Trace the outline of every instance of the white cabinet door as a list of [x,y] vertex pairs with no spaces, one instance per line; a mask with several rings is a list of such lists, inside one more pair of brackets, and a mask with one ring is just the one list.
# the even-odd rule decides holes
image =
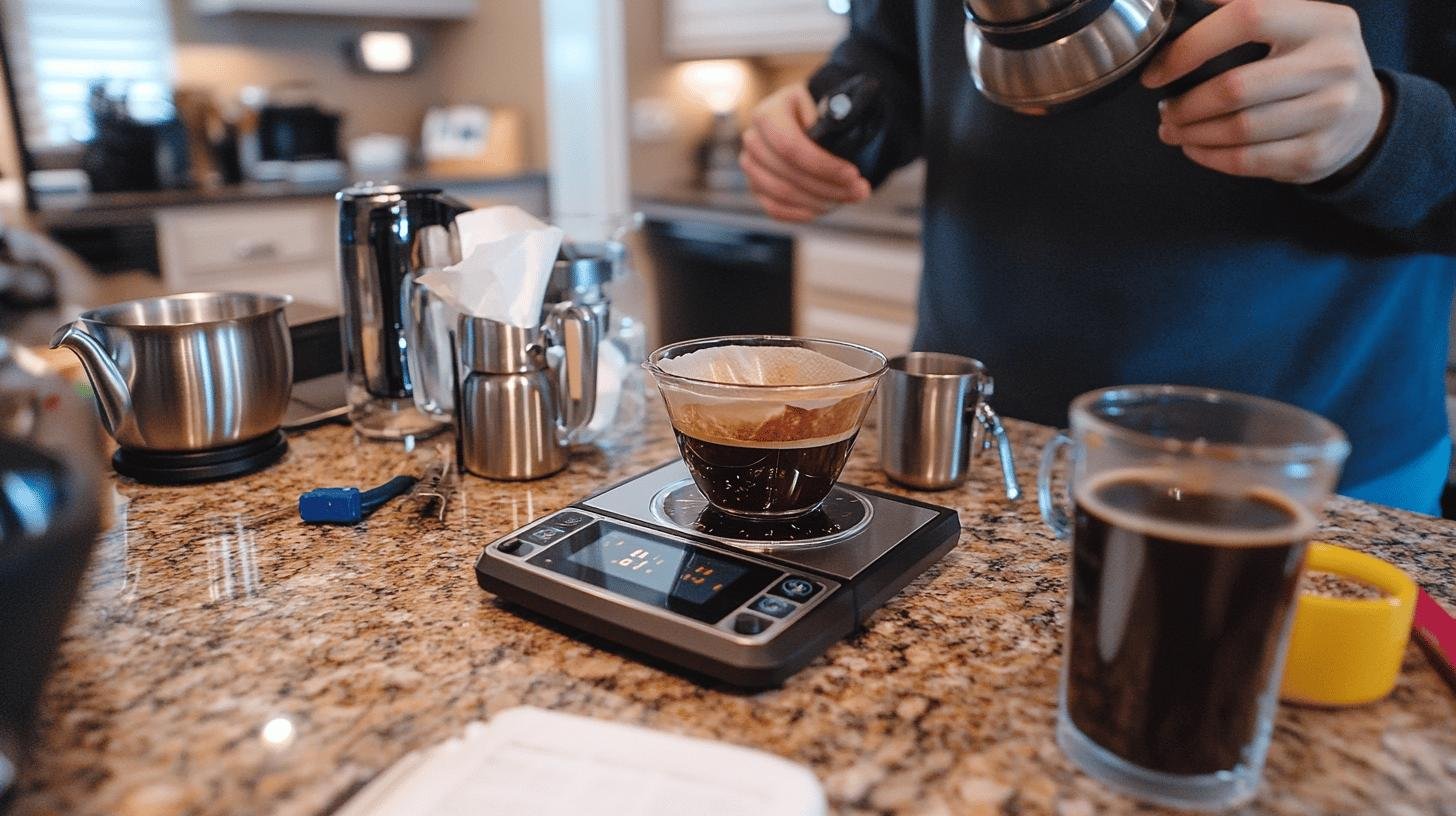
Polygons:
[[847,32],[849,18],[830,10],[828,0],[666,0],[664,7],[665,51],[670,58],[740,57],[792,53],[820,53],[830,50]]
[[477,9],[478,0],[192,0],[193,9],[202,14],[226,14],[238,12],[309,14],[336,16],[361,16],[395,18],[465,19],[474,15]]
[[335,257],[336,227],[335,203],[328,199],[272,200],[232,205],[205,205],[158,210],[156,224],[163,282],[169,291],[252,291],[293,296],[296,300],[339,309],[341,298]]
[[913,337],[922,255],[918,241],[909,239],[870,237],[827,231],[801,232],[795,247],[795,332],[802,335],[844,340],[870,346],[890,356],[908,351]]

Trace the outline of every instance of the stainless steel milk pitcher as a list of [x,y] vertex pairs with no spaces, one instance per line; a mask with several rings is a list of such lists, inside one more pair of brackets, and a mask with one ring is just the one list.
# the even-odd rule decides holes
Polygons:
[[[572,436],[591,421],[595,408],[599,327],[591,309],[564,303],[549,309],[541,326],[525,328],[467,315],[459,315],[452,337],[454,388],[453,402],[460,464],[467,471],[487,478],[507,480],[535,479],[553,474],[566,467]],[[426,403],[439,405],[442,401],[427,393],[418,394]],[[423,371],[422,383],[438,382],[439,378]]]
[[1006,498],[1018,500],[1022,492],[1017,482],[1010,440],[999,418],[987,400],[993,392],[993,380],[980,361],[958,355],[928,352],[916,352],[891,359],[880,390],[880,443],[881,466],[892,481],[917,489],[938,490],[959,486],[968,479],[975,455],[994,443],[998,450]]

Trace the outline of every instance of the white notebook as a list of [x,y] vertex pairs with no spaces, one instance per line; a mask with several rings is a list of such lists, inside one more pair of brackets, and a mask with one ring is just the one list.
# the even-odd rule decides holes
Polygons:
[[740,816],[822,816],[828,807],[816,777],[806,767],[764,752],[721,743],[521,706],[498,714],[488,723],[470,723],[462,736],[407,755],[373,780],[338,811],[336,816],[525,816],[579,816],[585,814]]

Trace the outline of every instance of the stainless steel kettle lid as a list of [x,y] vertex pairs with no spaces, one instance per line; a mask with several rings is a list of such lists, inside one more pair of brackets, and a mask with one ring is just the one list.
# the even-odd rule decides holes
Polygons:
[[991,101],[1024,113],[1040,114],[1088,95],[1121,79],[1143,63],[1169,31],[1177,0],[1013,0],[1003,3],[990,0],[966,0],[965,40],[968,62],[976,87]]

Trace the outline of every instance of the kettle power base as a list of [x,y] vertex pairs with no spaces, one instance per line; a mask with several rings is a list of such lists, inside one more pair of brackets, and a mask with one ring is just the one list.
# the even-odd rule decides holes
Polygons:
[[147,484],[160,485],[184,485],[224,480],[254,473],[274,464],[286,453],[288,446],[286,435],[279,429],[271,433],[249,441],[211,450],[186,452],[159,452],[120,448],[112,456],[113,469],[119,474]]
[[[680,459],[619,484],[490,542],[476,562],[476,577],[482,589],[552,620],[696,674],[748,688],[776,686],[856,629],[876,610],[951,549],[960,536],[957,511],[846,484],[836,488],[848,524],[831,542],[809,547],[763,549],[762,535],[744,533],[742,520],[726,528],[712,514],[685,520],[680,512],[667,517],[662,511],[663,495],[673,495],[680,505],[694,500],[683,485],[689,474]],[[822,526],[810,524],[805,536],[824,536]],[[863,525],[858,511],[848,511],[863,502]]]

